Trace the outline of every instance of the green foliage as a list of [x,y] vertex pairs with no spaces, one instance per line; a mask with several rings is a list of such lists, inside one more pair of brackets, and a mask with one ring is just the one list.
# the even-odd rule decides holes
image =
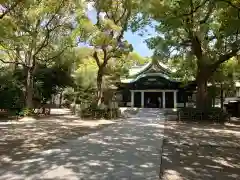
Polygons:
[[23,108],[19,113],[18,115],[21,116],[25,117],[28,116],[34,116],[35,113],[34,113],[33,109],[25,108]]
[[189,108],[183,108],[179,110],[178,115],[178,120],[183,121],[187,121],[200,122],[207,121],[213,123],[223,123],[229,120],[229,115],[220,108],[211,108],[205,109]]
[[[155,50],[155,55],[163,59],[175,58],[182,59],[178,62],[196,60],[197,68],[201,68],[200,64],[212,66],[210,67],[215,70],[218,65],[229,59],[229,57],[235,56],[240,48],[238,44],[238,35],[236,36],[240,31],[240,19],[238,18],[239,8],[236,8],[238,3],[234,1],[232,5],[226,1],[211,1],[199,0],[201,1],[192,0],[188,1],[184,0],[176,0],[170,1],[166,0],[162,1],[157,1],[151,0],[144,10],[145,14],[153,18],[158,24],[156,29],[159,35],[148,40],[149,47]],[[230,53],[228,58],[223,55]]]
[[[32,1],[27,1],[23,3],[19,3],[12,11],[4,16],[1,20],[1,24],[5,27],[0,29],[0,47],[1,51],[0,58],[1,62],[8,64],[15,64],[16,67],[20,67],[24,69],[24,76],[26,83],[24,83],[26,91],[26,106],[32,109],[33,103],[33,97],[35,84],[34,79],[39,66],[52,64],[54,60],[60,57],[72,44],[70,36],[73,26],[74,17],[72,11],[73,8],[78,9],[77,1],[69,0],[65,1],[51,0],[44,0],[40,1],[34,0]],[[58,80],[55,76],[53,80]],[[62,73],[53,71],[53,73]],[[47,94],[50,96],[51,92]],[[35,85],[39,87],[39,84]]]
[[214,81],[218,82],[222,82],[228,84],[233,82],[239,80],[239,73],[240,65],[237,59],[236,58],[232,58],[231,61],[226,62],[222,64],[221,65],[214,74],[213,79]]
[[82,118],[88,118],[92,119],[92,118],[96,119],[100,119],[102,118],[106,119],[110,119],[119,117],[120,113],[118,109],[110,109],[106,108],[102,109],[98,107],[95,103],[95,105],[93,105],[86,109],[82,110],[81,111],[80,113]]
[[195,80],[195,79],[197,72],[197,68],[196,61],[195,57],[193,60],[190,56],[188,60],[184,60],[183,58],[185,57],[179,57],[181,56],[177,57],[176,57],[169,60],[168,63],[169,67],[175,71],[172,74],[173,77],[179,79],[177,80],[183,81],[187,83],[190,80]]
[[[125,0],[121,1],[109,0],[96,0],[92,1],[91,0],[93,7],[97,11],[96,22],[91,22],[82,12],[78,13],[77,23],[77,27],[73,33],[73,39],[77,39],[86,43],[93,48],[92,56],[97,66],[96,78],[97,92],[97,100],[99,105],[102,99],[103,91],[103,87],[107,88],[106,87],[113,83],[109,81],[116,81],[120,79],[118,75],[124,72],[124,70],[122,70],[123,60],[133,49],[132,45],[125,40],[123,40],[123,35],[128,29],[130,19],[134,16],[136,6],[136,2],[133,0]],[[111,72],[118,72],[111,76]]]
[[134,51],[132,52],[130,52],[126,58],[125,64],[127,65],[125,66],[131,67],[135,65],[142,65],[146,63],[151,61],[151,58],[147,58],[143,57],[136,52]]
[[[51,99],[52,95],[56,94],[62,89],[68,86],[73,86],[73,80],[69,71],[70,66],[69,61],[62,63],[60,59],[51,65],[39,65],[35,73],[35,77],[34,79],[35,83],[34,88],[34,96],[33,98],[35,106],[39,106],[40,103],[45,103]],[[4,109],[8,109],[10,111],[19,111],[25,107],[25,97],[24,86],[27,73],[25,69],[19,67],[16,69],[14,69],[10,66],[4,66],[1,68],[0,81],[0,97],[1,99],[0,104],[0,108]]]
[[74,84],[73,80],[68,71],[69,67],[64,64],[56,64],[51,67],[43,66],[39,67],[35,75],[35,89],[36,93],[35,94],[39,96],[34,98],[39,99],[41,103],[45,103],[51,99],[52,95],[56,94],[62,89],[69,86],[73,86]]
[[6,69],[1,68],[0,79],[0,109],[7,109],[11,111],[16,111],[24,107],[24,94],[22,90],[22,86],[17,79],[13,76],[12,72],[11,72]]
[[96,82],[97,66],[95,62],[91,56],[87,56],[82,59],[82,63],[78,65],[78,67],[74,73],[75,89],[75,94],[77,97],[77,101],[89,101],[93,100],[93,96],[92,95],[95,91],[96,93]]
[[[150,0],[148,5],[143,9],[143,13],[157,22],[156,31],[158,32],[157,36],[151,38],[147,41],[150,48],[155,50],[154,55],[160,59],[166,62],[172,59],[178,59],[180,68],[181,67],[189,66],[190,72],[184,78],[191,81],[193,76],[197,83],[197,107],[206,107],[208,101],[206,95],[207,83],[221,64],[227,61],[238,54],[240,50],[240,41],[239,37],[240,33],[239,2],[237,1],[232,1],[196,0],[164,0],[160,1]],[[191,69],[192,64],[195,60],[195,67]],[[180,71],[181,76],[185,75]],[[192,61],[187,63],[184,61]]]
[[[76,86],[75,90],[75,94],[78,98],[81,101],[92,101],[93,99],[93,94],[95,94],[97,88],[96,83],[97,73],[98,67],[96,63],[96,62],[92,56],[92,49],[88,48],[78,48],[76,51],[77,56],[79,60],[77,61],[79,62],[76,66],[76,70],[74,73],[74,78]],[[120,81],[120,77],[128,74],[129,67],[134,66],[132,65],[139,64],[137,65],[143,64],[149,61],[149,59],[141,57],[140,55],[135,52],[134,52],[129,54],[129,55],[122,58],[113,58],[109,60],[107,65],[106,65],[104,74],[103,85],[106,89],[110,87],[115,86],[116,83]]]

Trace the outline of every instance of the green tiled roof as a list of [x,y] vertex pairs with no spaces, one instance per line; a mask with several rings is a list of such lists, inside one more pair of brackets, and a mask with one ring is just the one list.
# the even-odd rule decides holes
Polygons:
[[155,63],[151,62],[150,62],[146,64],[142,66],[136,66],[132,67],[129,71],[129,76],[121,79],[121,82],[124,83],[131,83],[136,81],[143,77],[150,76],[160,76],[171,81],[175,81],[170,79],[169,74],[175,71],[172,70],[162,63],[158,62]]

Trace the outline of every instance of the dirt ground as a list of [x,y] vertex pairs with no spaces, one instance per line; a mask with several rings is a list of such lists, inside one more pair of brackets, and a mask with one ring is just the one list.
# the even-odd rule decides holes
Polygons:
[[71,139],[75,138],[91,133],[95,132],[100,129],[110,124],[114,123],[113,121],[101,120],[88,120],[86,121],[82,120],[78,117],[71,115],[70,111],[65,109],[59,110],[54,110],[51,116],[34,120],[34,119],[19,121],[0,122],[0,166],[3,164],[25,159],[36,152],[49,148],[60,143],[64,143],[67,139]]
[[239,124],[240,120],[235,122],[232,120],[229,124],[222,125],[187,123],[179,123],[175,121],[166,121],[165,126],[164,135],[165,137],[163,145],[163,154],[162,158],[160,179],[165,180],[233,180],[240,179],[240,126]]

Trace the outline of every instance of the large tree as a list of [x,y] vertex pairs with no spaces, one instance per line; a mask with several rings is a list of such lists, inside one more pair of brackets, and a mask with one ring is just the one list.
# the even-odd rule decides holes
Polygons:
[[201,108],[207,107],[207,83],[213,74],[219,67],[223,63],[238,54],[240,49],[240,2],[236,0],[161,0],[163,1],[150,0],[149,5],[144,8],[147,15],[150,15],[155,21],[159,23],[156,27],[156,29],[159,34],[158,36],[152,38],[148,41],[151,48],[155,49],[155,55],[163,59],[179,58],[183,61],[195,61],[197,70],[195,76],[197,84],[197,106]]
[[42,64],[50,63],[53,60],[61,55],[69,46],[70,42],[68,38],[71,32],[73,20],[72,11],[76,6],[75,1],[41,0],[33,0],[26,3],[20,3],[13,8],[0,20],[1,28],[0,46],[1,50],[0,58],[1,62],[8,64],[13,64],[17,66],[21,66],[26,72],[27,75],[25,81],[25,99],[26,107],[32,109],[33,107],[34,79],[36,68]]
[[[80,48],[75,48],[76,58],[77,58],[75,66],[75,70],[73,75],[75,82],[75,91],[74,89],[75,96],[75,100],[95,101],[94,97],[92,97],[92,93],[97,91],[97,78],[98,66],[93,56],[92,56],[94,49],[85,47]],[[115,87],[120,81],[120,77],[128,75],[128,71],[130,66],[137,64],[142,64],[148,61],[148,59],[142,57],[135,52],[132,52],[127,55],[117,59],[113,58],[110,59],[104,70],[104,76],[102,80],[102,86],[106,91],[111,87]]]
[[[88,19],[83,20],[81,17],[78,23],[80,26],[81,33],[76,35],[80,35],[80,40],[86,41],[89,46],[93,47],[93,52],[92,56],[96,63],[98,68],[97,75],[97,90],[98,88],[97,97],[97,105],[101,104],[102,99],[103,95],[103,78],[106,72],[105,70],[110,60],[116,61],[116,65],[118,60],[122,61],[122,57],[126,56],[130,52],[132,51],[132,46],[128,42],[123,39],[124,33],[128,30],[129,24],[134,18],[136,14],[138,5],[134,0],[94,0],[92,1],[87,1],[94,6],[93,7],[96,11],[96,21],[97,22],[93,23]],[[82,38],[85,36],[87,38]]]

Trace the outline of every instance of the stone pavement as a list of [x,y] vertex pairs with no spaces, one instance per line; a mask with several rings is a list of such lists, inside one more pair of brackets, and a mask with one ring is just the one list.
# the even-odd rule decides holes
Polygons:
[[16,162],[12,165],[0,168],[0,180],[36,180],[40,179],[51,180],[119,180],[117,179],[126,180],[152,180],[159,179],[159,173],[161,157],[161,151],[165,117],[162,111],[155,109],[141,109],[137,115],[112,125],[96,133],[79,138],[75,140],[71,140],[65,144],[50,150],[44,151],[34,156],[27,160]]
[[161,167],[161,180],[235,180],[240,179],[240,126],[226,123],[225,125],[197,123],[187,122],[189,123],[165,121],[164,137]]

